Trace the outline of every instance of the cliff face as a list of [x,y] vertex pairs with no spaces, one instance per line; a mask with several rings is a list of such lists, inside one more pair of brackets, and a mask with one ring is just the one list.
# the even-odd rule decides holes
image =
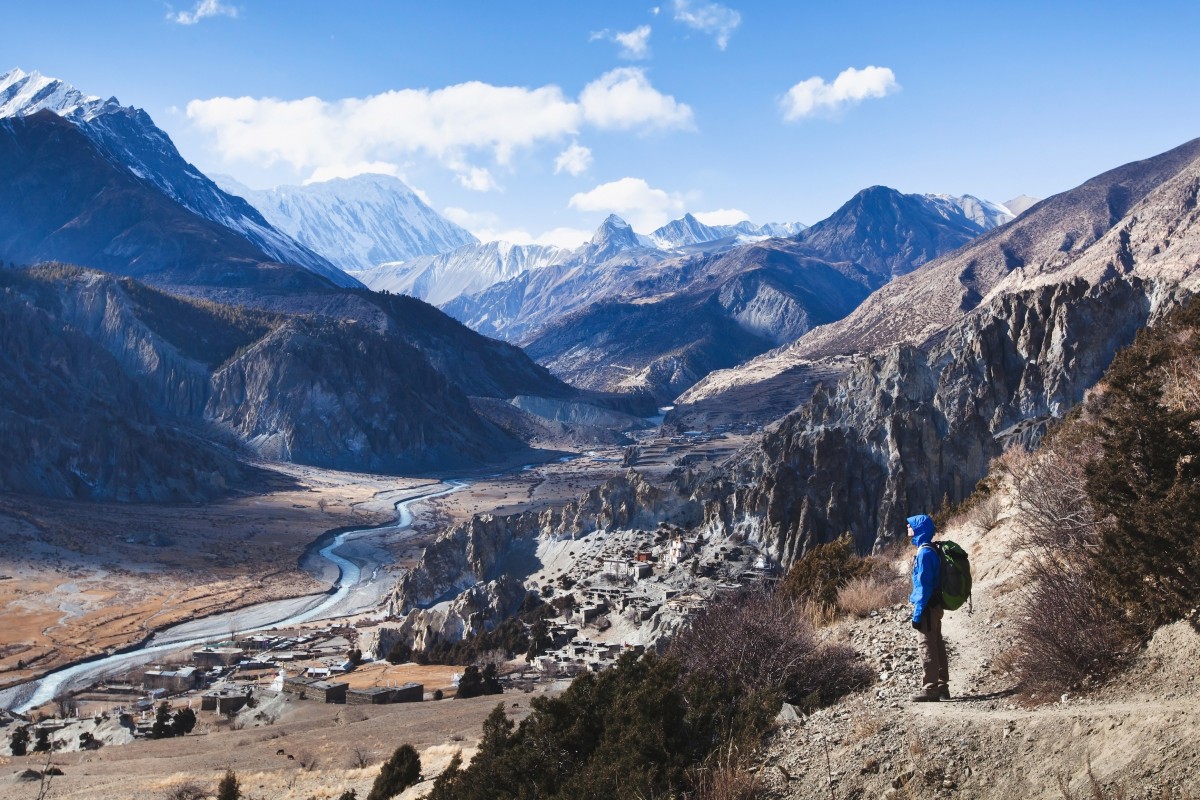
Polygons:
[[[467,396],[397,334],[359,323],[286,316],[178,298],[131,280],[60,264],[32,269],[0,271],[0,323],[8,340],[1,368],[7,377],[0,403],[10,448],[23,454],[25,468],[14,467],[0,475],[0,490],[60,496],[134,500],[203,499],[230,489],[246,471],[212,441],[236,441],[261,456],[349,470],[393,471],[477,465],[524,446],[473,411]],[[544,375],[551,388],[561,385]]]
[[204,411],[207,418],[233,431],[264,457],[337,468],[387,472],[475,463],[493,458],[517,443],[474,414],[465,396],[443,378],[415,349],[354,323],[314,321],[292,317],[212,375],[212,392]]
[[706,524],[713,530],[743,529],[786,564],[813,546],[850,530],[862,551],[903,532],[906,516],[938,509],[945,497],[955,502],[964,498],[1008,444],[1036,440],[1049,421],[1065,414],[1101,376],[1117,349],[1129,343],[1150,316],[1150,302],[1142,282],[1121,280],[1092,287],[1081,281],[1045,286],[1022,294],[1002,296],[925,350],[905,344],[859,362],[835,386],[819,389],[808,407],[786,418],[738,467],[742,485],[707,505]]
[[[243,481],[247,472],[228,455],[198,439],[195,431],[158,414],[142,383],[131,377],[124,364],[91,335],[60,318],[53,294],[27,291],[6,281],[0,287],[0,429],[8,454],[0,468],[0,490],[52,496],[164,502],[193,502],[212,497]],[[92,305],[97,323],[105,320],[105,314]],[[152,350],[143,343],[142,354],[153,362]]]

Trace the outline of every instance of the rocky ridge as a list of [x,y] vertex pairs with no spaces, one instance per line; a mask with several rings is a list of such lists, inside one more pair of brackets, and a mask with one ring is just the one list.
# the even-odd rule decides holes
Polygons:
[[[1047,263],[1029,263],[989,282],[985,298],[960,319],[914,343],[907,337],[856,360],[838,381],[817,389],[811,403],[785,418],[764,436],[760,447],[744,454],[734,469],[739,483],[708,519],[712,529],[737,528],[740,520],[754,519],[754,534],[786,564],[810,546],[849,531],[864,552],[902,531],[906,510],[962,500],[986,471],[988,461],[1013,442],[1034,442],[1047,423],[1065,414],[1102,375],[1116,350],[1131,341],[1136,331],[1194,293],[1200,285],[1200,141],[1166,154],[1169,175],[1153,162],[1148,170],[1121,168],[1127,179],[1116,186],[1142,185],[1143,196],[1136,202],[1113,188],[1084,192],[1084,200],[1102,198],[1106,215],[1122,211],[1088,248]],[[1028,239],[1025,252],[1047,252],[1045,237],[1061,243],[1062,231],[1044,228],[1042,239]],[[1015,222],[1035,221],[1046,208],[1069,211],[1062,196],[1050,199]],[[965,258],[957,254],[927,269],[929,279]],[[1000,234],[979,247],[997,248]],[[1087,218],[1088,208],[1065,218]]]
[[[3,367],[10,377],[0,410],[6,417],[10,446],[29,453],[23,469],[9,471],[0,485],[7,490],[55,496],[130,499],[196,498],[225,492],[247,473],[226,446],[244,449],[261,456],[347,469],[389,471],[472,465],[505,456],[525,446],[473,411],[466,394],[412,343],[363,323],[282,315],[181,299],[125,278],[59,265],[0,272],[0,321],[11,338]],[[485,389],[493,380],[525,382],[495,362],[473,388]],[[84,413],[65,412],[63,403]],[[562,386],[546,376],[548,387]]]

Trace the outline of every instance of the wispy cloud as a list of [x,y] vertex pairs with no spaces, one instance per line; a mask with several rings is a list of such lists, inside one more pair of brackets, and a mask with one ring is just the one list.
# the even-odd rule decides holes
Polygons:
[[572,248],[576,247],[591,238],[592,232],[580,229],[560,227],[546,231],[539,235],[534,235],[521,228],[501,228],[499,216],[491,212],[471,212],[458,207],[446,207],[442,212],[445,217],[468,230],[482,242],[504,241],[522,245],[536,244]]
[[598,185],[591,190],[573,195],[568,202],[569,207],[582,211],[607,211],[616,213],[628,221],[635,230],[646,232],[656,229],[682,213],[685,199],[677,193],[671,193],[652,187],[642,178],[626,177],[618,180]]
[[192,11],[168,12],[167,17],[168,21],[183,25],[193,25],[208,17],[225,16],[236,18],[239,12],[237,7],[224,4],[216,0],[199,0]]
[[565,172],[573,176],[578,176],[586,172],[592,162],[592,151],[587,147],[574,142],[556,158],[554,173]]
[[[624,68],[608,72],[586,86],[577,101],[567,97],[554,84],[536,88],[496,86],[475,81],[434,90],[405,89],[364,97],[328,101],[315,97],[292,100],[220,97],[189,102],[186,111],[192,125],[215,138],[216,147],[226,160],[257,162],[266,166],[281,162],[303,172],[343,165],[403,162],[406,157],[420,155],[433,158],[454,173],[465,187],[483,191],[499,188],[495,176],[478,161],[489,155],[496,166],[509,167],[515,151],[574,137],[585,124],[599,130],[691,129],[694,125],[691,108],[654,88],[642,69]],[[581,162],[584,153],[577,151],[563,165],[564,170]]]
[[703,224],[712,226],[725,225],[735,225],[750,218],[747,213],[739,209],[716,209],[716,210],[704,212],[694,212],[693,216]]
[[632,60],[646,59],[650,56],[649,39],[652,30],[649,25],[643,25],[627,32],[619,32],[604,30],[591,34],[590,41],[602,40],[615,42],[620,48],[619,56]]
[[883,97],[901,89],[892,70],[886,67],[868,66],[863,69],[849,68],[840,73],[831,84],[818,77],[813,77],[792,86],[781,101],[784,120],[793,121],[822,113],[835,113],[848,106],[855,105],[866,99]]
[[730,37],[742,20],[739,12],[726,6],[713,2],[704,2],[694,3],[690,0],[674,0],[674,19],[696,30],[714,36],[717,46],[722,50],[726,49]]

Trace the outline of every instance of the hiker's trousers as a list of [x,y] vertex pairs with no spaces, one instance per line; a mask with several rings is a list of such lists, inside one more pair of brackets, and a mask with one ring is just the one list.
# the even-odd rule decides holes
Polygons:
[[939,607],[927,607],[922,616],[918,630],[921,643],[924,676],[923,685],[926,691],[936,691],[948,686],[948,664],[945,646],[941,628],[944,610]]

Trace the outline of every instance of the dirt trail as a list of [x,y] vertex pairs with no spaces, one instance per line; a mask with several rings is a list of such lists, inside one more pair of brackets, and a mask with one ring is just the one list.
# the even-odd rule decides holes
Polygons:
[[[966,527],[952,528],[944,535],[969,549],[975,576],[973,610],[947,613],[942,627],[950,649],[952,702],[912,703],[910,697],[920,685],[920,659],[905,604],[835,628],[832,634],[857,648],[877,672],[876,685],[799,721],[781,723],[758,769],[764,798],[909,798],[938,797],[1015,799],[1093,797],[1089,768],[1105,797],[1200,798],[1200,635],[1184,622],[1161,629],[1139,656],[1132,670],[1118,681],[1084,697],[1033,698],[1044,705],[1017,704],[1016,679],[1007,669],[1014,621],[1020,617],[1022,602],[1017,581],[1016,527],[1010,518],[985,531]],[[907,572],[907,561],[896,566]]]

